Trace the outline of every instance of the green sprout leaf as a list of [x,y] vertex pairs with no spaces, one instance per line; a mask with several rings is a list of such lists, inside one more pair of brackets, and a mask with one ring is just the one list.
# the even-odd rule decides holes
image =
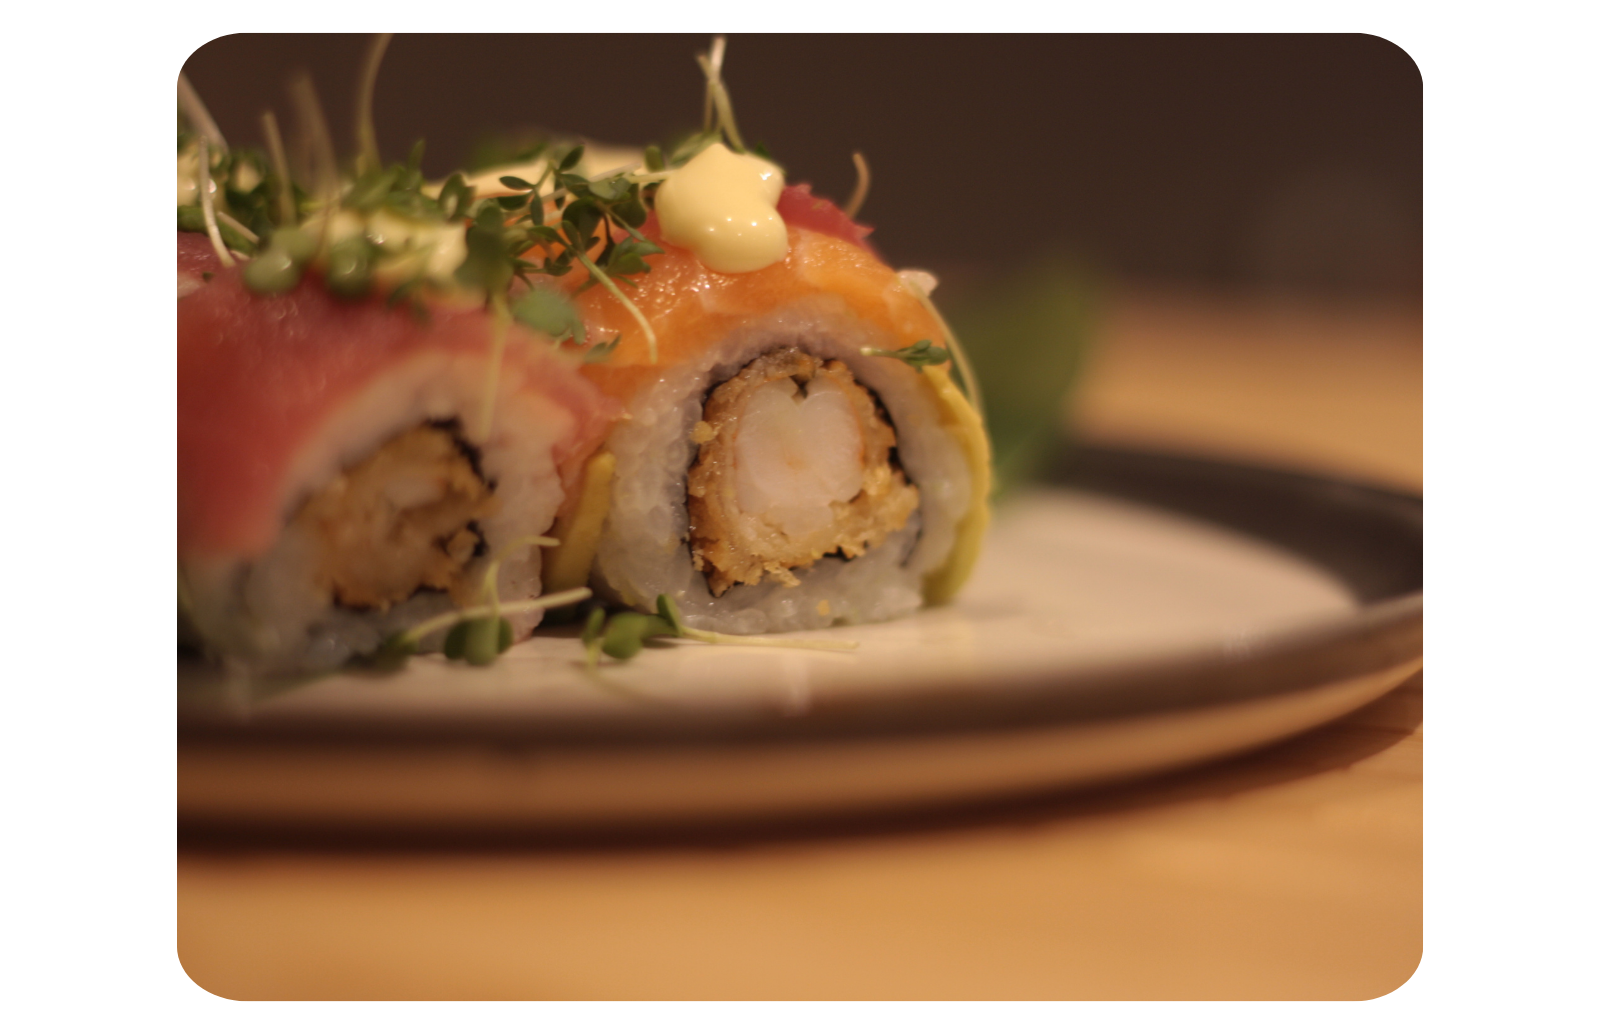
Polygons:
[[928,365],[936,365],[946,363],[951,357],[948,349],[933,346],[930,340],[924,339],[904,348],[893,350],[887,350],[872,348],[864,348],[860,350],[862,355],[899,359],[920,370]]
[[206,228],[203,211],[199,205],[179,205],[177,209],[177,228],[182,231],[204,233]]
[[575,199],[566,206],[562,214],[563,228],[567,230],[567,239],[572,246],[585,251],[594,244],[595,231],[599,227],[603,214],[598,204],[586,197]]
[[346,194],[343,202],[346,207],[365,212],[373,211],[386,199],[401,171],[395,167],[387,170],[375,170],[356,179]]
[[607,341],[599,342],[587,350],[582,359],[584,364],[606,362],[622,339],[620,334]]
[[581,634],[581,641],[586,646],[598,641],[602,638],[603,628],[605,622],[606,612],[603,605],[594,604],[588,612]]
[[289,256],[296,263],[303,264],[310,261],[318,247],[318,241],[314,235],[299,227],[282,227],[273,231],[268,242],[269,248],[280,250]]
[[651,270],[644,257],[651,254],[664,253],[662,248],[647,240],[630,237],[615,245],[604,268],[611,276],[644,274]]
[[630,659],[642,650],[645,640],[660,636],[676,634],[671,622],[658,616],[626,611],[613,616],[607,624],[602,641],[602,651],[607,655],[620,660]]
[[325,278],[330,291],[346,297],[359,297],[365,295],[371,287],[372,269],[376,255],[376,246],[364,236],[352,236],[336,242],[329,247]]
[[461,621],[453,625],[447,634],[443,644],[443,652],[446,658],[452,660],[458,660],[464,657],[466,639],[469,622]]
[[657,615],[667,620],[673,630],[673,634],[682,637],[686,636],[688,629],[684,621],[681,610],[674,600],[665,594],[660,594],[657,599]]
[[462,173],[454,173],[447,179],[440,192],[438,202],[447,220],[453,221],[461,219],[470,210],[474,197],[474,189],[466,183]]
[[248,263],[241,272],[242,279],[248,288],[258,294],[267,295],[283,294],[297,286],[301,278],[301,267],[287,250],[276,246],[269,246]]
[[417,648],[414,640],[401,631],[387,636],[380,644],[376,651],[365,660],[370,667],[380,670],[389,671],[397,670],[404,667]]
[[484,204],[475,209],[474,224],[466,230],[467,257],[455,272],[456,280],[467,286],[480,288],[491,296],[504,294],[513,277],[513,267],[504,242],[503,222],[498,217],[498,205],[489,204],[486,208],[496,213],[493,218],[488,217]]
[[635,185],[630,183],[623,175],[604,180],[590,181],[587,185],[587,189],[592,196],[602,201],[613,202],[620,200],[636,189]]
[[603,646],[604,630],[606,615],[604,606],[597,604],[590,609],[581,633],[581,641],[585,649],[586,663],[591,670],[596,667]]
[[463,660],[475,666],[488,666],[512,645],[513,633],[509,623],[505,618],[482,617],[458,621],[449,631],[444,642],[443,652],[449,660]]
[[578,346],[586,343],[586,329],[581,317],[566,295],[558,290],[541,285],[533,288],[521,295],[511,306],[511,314],[516,321],[548,335],[558,342],[570,337]]

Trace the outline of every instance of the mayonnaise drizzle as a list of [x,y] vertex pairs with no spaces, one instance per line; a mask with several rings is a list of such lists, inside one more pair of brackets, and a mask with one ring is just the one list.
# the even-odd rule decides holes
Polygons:
[[721,143],[713,143],[663,181],[654,202],[664,240],[689,250],[709,269],[723,273],[743,273],[761,269],[784,259],[788,249],[787,229],[775,206],[784,187],[783,175],[776,166],[752,155],[734,153]]

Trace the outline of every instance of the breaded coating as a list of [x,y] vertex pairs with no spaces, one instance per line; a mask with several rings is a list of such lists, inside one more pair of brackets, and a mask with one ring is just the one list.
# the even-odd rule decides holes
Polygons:
[[420,589],[447,591],[459,602],[468,602],[473,587],[466,585],[463,572],[477,552],[482,540],[473,521],[492,515],[498,502],[455,437],[443,427],[425,425],[400,434],[314,495],[294,517],[293,526],[309,537],[316,550],[315,583],[342,607],[383,610],[409,598]]
[[[818,559],[836,552],[852,558],[879,544],[905,525],[919,504],[918,492],[891,457],[897,437],[873,394],[857,383],[846,365],[836,360],[824,362],[797,347],[786,346],[760,356],[712,392],[691,437],[701,447],[688,476],[688,508],[694,568],[705,573],[711,593],[719,596],[735,583],[757,584],[769,576],[788,586],[800,584],[792,571],[809,568]],[[807,511],[825,514],[822,520],[799,521],[772,507],[765,512],[746,512],[741,503],[750,501],[752,471],[739,471],[740,435],[772,432],[753,430],[744,422],[753,397],[766,386],[787,380],[793,384],[777,386],[799,404],[817,392],[835,392],[847,402],[860,442],[859,456],[850,458],[848,483],[854,485],[859,460],[859,491],[847,499],[818,497]],[[819,475],[801,472],[813,482],[839,473],[836,454],[834,468]]]

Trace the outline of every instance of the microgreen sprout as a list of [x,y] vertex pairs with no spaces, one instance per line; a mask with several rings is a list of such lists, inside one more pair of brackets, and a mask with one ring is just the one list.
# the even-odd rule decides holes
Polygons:
[[728,91],[722,80],[722,67],[726,46],[725,36],[715,36],[709,54],[697,55],[697,60],[706,78],[706,93],[704,119],[704,132],[709,134],[714,131],[725,136],[731,149],[742,154],[747,150],[738,132]]
[[486,566],[480,589],[480,598],[492,602],[498,602],[497,588],[499,569],[504,560],[515,551],[531,547],[554,547],[560,544],[558,540],[548,536],[535,534],[519,537],[504,545],[494,553]]
[[201,135],[198,146],[198,184],[205,229],[215,252],[224,267],[233,267],[235,263],[223,241],[216,216],[213,194],[214,190],[211,161],[210,141],[207,136]]
[[297,207],[295,203],[293,183],[284,146],[275,115],[269,111],[261,115],[263,134],[265,139],[276,185],[277,225],[282,226],[291,226],[297,221]]
[[680,608],[669,596],[660,595],[657,601],[657,613],[667,618],[674,628],[674,635],[710,644],[779,647],[833,651],[845,651],[857,649],[860,643],[853,641],[817,639],[788,639],[776,637],[726,634],[690,628],[684,621]]
[[238,234],[252,248],[260,243],[260,237],[249,228],[232,216],[223,211],[215,211],[215,217],[219,224],[219,229],[230,228]]
[[504,615],[536,610],[548,610],[582,601],[592,594],[587,588],[573,589],[534,599],[502,604],[498,592],[498,574],[504,559],[515,551],[529,547],[558,545],[557,540],[541,535],[530,535],[515,539],[500,548],[485,566],[479,593],[480,603],[476,606],[436,616],[391,637],[382,644],[376,658],[380,664],[393,665],[416,651],[426,636],[448,628],[442,649],[447,659],[464,660],[475,666],[489,665],[512,645],[513,631]]
[[597,343],[585,352],[582,360],[585,364],[590,363],[599,363],[607,361],[612,353],[620,342],[621,338],[620,334],[607,341],[602,341]]
[[511,314],[516,321],[548,335],[556,342],[571,338],[578,345],[586,345],[587,335],[585,324],[566,294],[544,285],[537,285],[520,295],[511,306]]
[[324,113],[309,73],[301,71],[291,77],[288,88],[301,124],[308,136],[315,191],[324,209],[330,211],[336,206],[339,192],[339,175],[336,156]]
[[381,163],[378,150],[373,115],[373,97],[378,71],[387,48],[392,38],[393,33],[381,33],[374,36],[369,46],[364,63],[356,101],[355,132],[358,154],[358,171],[371,172],[378,169]]
[[619,660],[627,660],[638,654],[642,649],[646,640],[677,635],[677,631],[672,624],[662,617],[633,611],[623,611],[612,616],[607,623],[602,640],[602,651],[607,655]]
[[513,633],[509,622],[503,617],[491,616],[460,621],[449,630],[443,645],[443,652],[446,658],[452,660],[464,660],[475,666],[487,666],[512,645]]
[[220,130],[191,83],[185,74],[181,73],[178,80],[178,100],[180,109],[197,134],[219,152],[227,152],[227,144]]
[[493,621],[509,615],[549,610],[582,602],[593,594],[586,586],[563,591],[532,599],[468,607],[438,615],[391,636],[381,645],[376,656],[380,662],[402,659],[418,651],[422,641],[432,634],[470,622],[486,619]]
[[863,153],[858,151],[852,153],[852,158],[857,174],[857,181],[851,196],[843,211],[848,218],[854,220],[867,198],[871,182],[870,169]]
[[630,610],[616,613],[602,623],[604,609],[597,607],[590,612],[582,633],[588,664],[593,668],[600,653],[618,660],[628,660],[640,653],[647,641],[659,638],[678,638],[716,645],[751,646],[846,651],[858,648],[859,643],[845,640],[803,639],[725,634],[691,628],[685,621],[681,609],[674,600],[665,594],[658,596],[654,615]]
[[653,327],[642,313],[607,274],[602,270],[585,254],[580,251],[576,257],[593,278],[603,285],[632,316],[645,334],[650,362],[655,364],[658,360],[658,342]]
[[950,359],[949,349],[933,346],[931,340],[925,339],[900,349],[889,350],[865,347],[860,349],[861,355],[899,359],[919,370],[928,365],[942,364]]
[[606,617],[605,607],[596,603],[590,610],[586,618],[581,635],[581,641],[584,647],[587,667],[592,670],[597,666],[599,657],[603,647],[603,633]]
[[946,348],[952,357],[956,383],[967,397],[981,417],[984,412],[981,390],[965,352],[946,321],[933,304],[929,295],[929,288],[925,288],[918,277],[902,273],[898,278],[899,282],[914,295],[939,328],[944,340]]

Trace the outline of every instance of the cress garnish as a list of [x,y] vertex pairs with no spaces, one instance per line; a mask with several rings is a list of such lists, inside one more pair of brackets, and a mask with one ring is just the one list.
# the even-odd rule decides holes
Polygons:
[[647,641],[662,638],[679,638],[715,645],[732,645],[846,651],[858,648],[860,643],[853,641],[817,639],[809,640],[719,633],[691,628],[684,621],[681,609],[669,596],[662,594],[657,597],[655,614],[650,614],[632,610],[618,611],[607,620],[604,608],[598,605],[588,613],[582,635],[589,667],[595,666],[601,653],[619,660],[627,660],[638,654]]

